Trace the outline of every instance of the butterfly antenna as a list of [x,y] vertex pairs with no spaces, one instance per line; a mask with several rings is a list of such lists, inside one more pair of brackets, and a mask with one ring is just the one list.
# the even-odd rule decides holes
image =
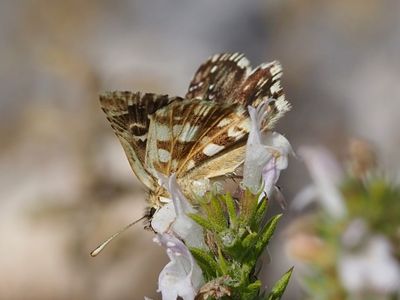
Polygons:
[[129,224],[117,232],[115,233],[103,242],[93,250],[90,254],[92,257],[96,257],[112,240],[128,229],[137,223],[143,220],[144,219],[148,218],[148,214],[145,214],[145,215]]

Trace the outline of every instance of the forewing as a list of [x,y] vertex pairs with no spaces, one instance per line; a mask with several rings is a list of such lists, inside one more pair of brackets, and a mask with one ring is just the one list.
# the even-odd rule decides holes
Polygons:
[[241,84],[237,86],[233,97],[236,101],[241,103],[245,105],[251,105],[256,106],[265,98],[269,98],[278,99],[284,97],[283,90],[281,86],[280,81],[282,74],[282,69],[280,63],[276,61],[273,62],[262,64],[253,70],[251,72]]
[[188,99],[196,98],[218,102],[231,103],[239,103],[246,107],[249,105],[256,107],[265,99],[270,99],[269,108],[270,112],[263,123],[263,130],[271,129],[276,121],[286,112],[290,109],[290,105],[286,100],[280,81],[282,74],[282,68],[278,61],[263,64],[252,70],[249,65],[249,61],[241,53],[224,53],[212,56],[204,63],[199,68],[190,84],[189,89],[186,95]]
[[268,113],[263,123],[263,130],[271,129],[276,121],[286,113],[290,108],[290,104],[286,101],[284,93],[280,82],[282,74],[282,68],[279,62],[275,61],[270,63],[262,64],[252,71],[246,79],[242,82],[233,95],[233,100],[246,106],[250,105],[256,107],[264,100],[269,99]]
[[249,71],[249,61],[245,58],[243,54],[237,53],[225,53],[221,54],[217,54],[209,58],[206,62],[202,64],[196,72],[189,86],[189,88],[185,98],[190,99],[196,98],[221,102],[226,102],[232,99],[231,95],[237,87],[244,79]]
[[119,139],[124,149],[132,169],[141,182],[146,185],[149,189],[154,189],[157,184],[155,179],[145,162],[145,157],[147,142],[148,131],[150,122],[150,116],[160,109],[175,101],[180,101],[183,99],[178,97],[172,98],[165,95],[159,95],[147,93],[146,94],[127,92],[129,91],[120,92],[119,91],[106,93],[100,96],[100,101],[102,109],[105,113],[115,133]]

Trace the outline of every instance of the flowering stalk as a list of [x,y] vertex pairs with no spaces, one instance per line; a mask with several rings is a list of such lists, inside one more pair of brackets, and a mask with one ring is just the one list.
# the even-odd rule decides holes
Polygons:
[[274,216],[265,225],[263,221],[267,208],[267,198],[263,197],[259,202],[260,194],[254,194],[247,188],[243,193],[237,204],[229,193],[225,194],[220,194],[209,192],[204,198],[199,200],[201,207],[202,215],[196,214],[190,214],[191,218],[204,228],[206,235],[207,249],[189,248],[202,270],[208,284],[201,289],[199,294],[205,299],[219,299],[225,297],[232,299],[279,299],[283,293],[289,280],[292,270],[289,270],[267,296],[263,294],[261,281],[256,278],[255,269],[257,261],[267,246],[274,232],[281,215]]
[[249,112],[252,124],[247,146],[242,189],[240,199],[235,199],[228,193],[221,192],[216,189],[206,192],[203,196],[195,196],[197,209],[188,201],[180,190],[174,174],[167,178],[159,173],[159,181],[168,190],[172,201],[164,206],[153,216],[152,227],[158,234],[157,242],[166,248],[171,261],[159,275],[159,288],[164,300],[174,300],[179,296],[185,300],[200,299],[236,299],[253,300],[260,299],[271,300],[280,299],[290,279],[292,269],[285,273],[268,294],[263,290],[261,281],[257,279],[256,265],[271,239],[281,215],[273,216],[269,221],[265,222],[268,200],[272,198],[280,172],[287,167],[287,155],[292,152],[289,142],[282,136],[274,132],[263,133],[261,129],[263,120],[268,112],[268,101],[264,101],[257,108],[249,107]]
[[299,208],[310,202],[312,196],[316,200],[320,208],[296,221],[289,229],[287,248],[290,255],[304,266],[306,271],[301,277],[302,282],[312,299],[399,299],[400,287],[400,240],[399,236],[400,224],[400,187],[387,182],[376,170],[375,160],[370,160],[374,164],[369,164],[365,158],[373,155],[354,156],[350,163],[351,169],[342,171],[340,166],[327,151],[319,148],[304,148],[300,152],[314,180],[314,185],[310,187],[295,200],[295,206]]

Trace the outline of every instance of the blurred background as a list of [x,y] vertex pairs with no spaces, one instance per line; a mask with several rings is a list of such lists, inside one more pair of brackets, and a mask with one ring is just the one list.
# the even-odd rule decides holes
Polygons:
[[[284,68],[283,86],[294,109],[278,124],[278,131],[286,135],[295,149],[304,144],[323,144],[342,157],[349,137],[364,137],[376,147],[382,164],[394,178],[398,178],[400,137],[399,130],[400,106],[400,2],[396,0],[270,0],[170,1],[129,0],[9,1],[0,1],[0,299],[142,299],[146,295],[158,300],[156,291],[158,274],[166,262],[166,256],[162,249],[152,242],[152,234],[138,226],[123,235],[94,260],[88,253],[102,240],[142,214],[145,206],[143,189],[132,173],[122,149],[99,107],[98,96],[102,91],[119,89],[183,95],[195,70],[210,55],[223,51],[245,53],[254,66],[267,61],[280,60]],[[303,162],[292,158],[288,169],[278,183],[289,202],[309,180]],[[282,254],[283,236],[277,235],[271,252],[272,262],[263,273],[266,284],[273,282],[292,264]],[[296,280],[292,280],[284,299],[301,299]],[[292,215],[289,211],[284,222],[288,222]]]

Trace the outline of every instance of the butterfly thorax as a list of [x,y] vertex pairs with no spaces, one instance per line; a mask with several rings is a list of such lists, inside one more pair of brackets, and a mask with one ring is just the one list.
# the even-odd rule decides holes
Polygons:
[[[197,197],[203,195],[210,189],[211,185],[211,181],[207,178],[196,180],[189,180],[185,178],[178,178],[177,181],[180,190],[185,198],[193,205]],[[172,197],[168,191],[164,187],[160,186],[154,190],[150,190],[148,199],[150,206],[157,210],[167,203],[172,202]]]

